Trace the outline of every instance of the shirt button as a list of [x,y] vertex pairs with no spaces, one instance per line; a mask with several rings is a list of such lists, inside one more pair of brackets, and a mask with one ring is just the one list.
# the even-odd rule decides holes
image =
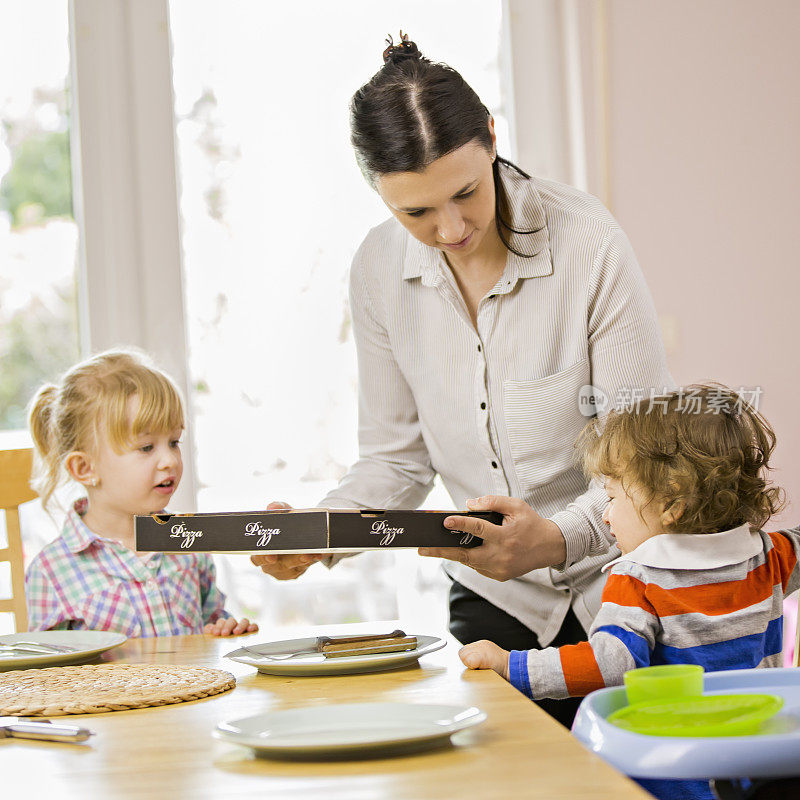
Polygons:
[[482,352],[482,348],[480,344],[478,344],[477,347],[478,352]]
[[492,461],[491,464],[491,466],[495,469],[499,468],[498,467],[498,465],[496,461]]
[[480,404],[480,408],[483,410],[487,409],[486,408],[486,404],[487,403],[483,402]]

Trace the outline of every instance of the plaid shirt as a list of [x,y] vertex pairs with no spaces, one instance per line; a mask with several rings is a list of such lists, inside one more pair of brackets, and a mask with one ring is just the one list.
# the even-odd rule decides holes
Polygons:
[[33,560],[26,573],[26,598],[30,630],[67,629],[83,629],[115,631],[131,637],[142,637],[201,633],[203,625],[228,615],[223,609],[225,597],[216,586],[214,562],[209,554],[173,554],[153,553],[143,558],[117,542],[95,535],[82,520],[88,502],[82,498],[68,513],[61,536],[46,546]]

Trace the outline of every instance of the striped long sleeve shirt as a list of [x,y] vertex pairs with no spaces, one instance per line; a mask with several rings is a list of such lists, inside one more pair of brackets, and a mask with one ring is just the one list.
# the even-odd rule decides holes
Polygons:
[[526,179],[503,167],[501,174],[509,200],[512,229],[532,233],[511,235],[513,247],[527,257],[509,251],[503,275],[479,303],[475,325],[442,252],[420,243],[393,218],[372,229],[355,255],[350,274],[350,303],[359,372],[359,460],[320,505],[332,507],[417,508],[439,474],[456,508],[464,509],[466,499],[491,494],[519,497],[558,524],[567,547],[566,569],[539,569],[507,582],[495,581],[455,562],[446,566],[451,576],[533,630],[542,644],[548,644],[559,630],[570,605],[587,631],[598,610],[604,579],[599,568],[620,553],[609,539],[602,515],[607,499],[601,485],[589,485],[574,459],[574,442],[594,410],[581,402],[593,394],[612,403],[625,396],[672,387],[653,303],[629,240],[600,201],[571,187],[536,178]]
[[509,663],[510,681],[531,698],[582,696],[596,689],[621,684],[626,670],[653,665],[681,663],[699,664],[707,671],[781,666],[783,598],[800,588],[800,527],[776,533],[752,532],[746,526],[714,534],[660,534],[608,565],[609,575],[603,594],[601,608],[593,624],[587,642],[544,650],[512,651]]
[[229,616],[224,610],[225,595],[216,587],[214,562],[209,554],[192,553],[180,554],[153,553],[142,557],[115,541],[98,536],[85,525],[82,518],[87,502],[83,498],[68,513],[61,535],[42,549],[26,570],[25,590],[30,630],[81,629],[115,631],[130,637],[144,637],[201,633],[204,625]]

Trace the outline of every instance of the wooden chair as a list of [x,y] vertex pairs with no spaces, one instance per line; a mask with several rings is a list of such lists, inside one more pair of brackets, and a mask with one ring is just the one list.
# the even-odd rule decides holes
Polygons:
[[27,631],[27,615],[24,590],[24,568],[22,542],[19,521],[19,505],[33,499],[37,496],[29,484],[31,475],[33,451],[29,449],[0,450],[0,507],[5,513],[7,546],[0,550],[0,562],[6,561],[10,563],[12,595],[10,599],[6,598],[0,599],[0,612],[10,612],[14,614],[16,632]]

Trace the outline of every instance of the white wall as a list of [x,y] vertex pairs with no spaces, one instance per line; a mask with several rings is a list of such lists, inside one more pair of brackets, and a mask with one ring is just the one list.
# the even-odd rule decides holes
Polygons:
[[796,413],[800,391],[795,320],[800,289],[800,107],[800,47],[800,4],[792,0],[673,0],[669,3],[637,0],[611,0],[607,3],[609,192],[612,209],[634,244],[662,319],[671,370],[679,385],[711,378],[733,386],[762,386],[761,408],[778,433],[774,478],[796,502],[779,520],[796,525],[800,502],[800,427]]
[[[800,90],[799,3],[794,0],[670,0],[509,0],[514,70],[516,138],[521,167],[578,186],[580,173],[570,155],[576,130],[574,109],[576,94],[582,108],[587,187],[607,204],[631,239],[651,289],[661,320],[670,367],[679,386],[706,380],[763,389],[760,406],[778,434],[774,480],[796,498],[800,493],[800,430],[795,411],[800,390],[794,326],[796,300],[800,294]],[[796,503],[770,525],[796,524],[800,504]],[[553,89],[561,93],[559,102],[546,102]]]

